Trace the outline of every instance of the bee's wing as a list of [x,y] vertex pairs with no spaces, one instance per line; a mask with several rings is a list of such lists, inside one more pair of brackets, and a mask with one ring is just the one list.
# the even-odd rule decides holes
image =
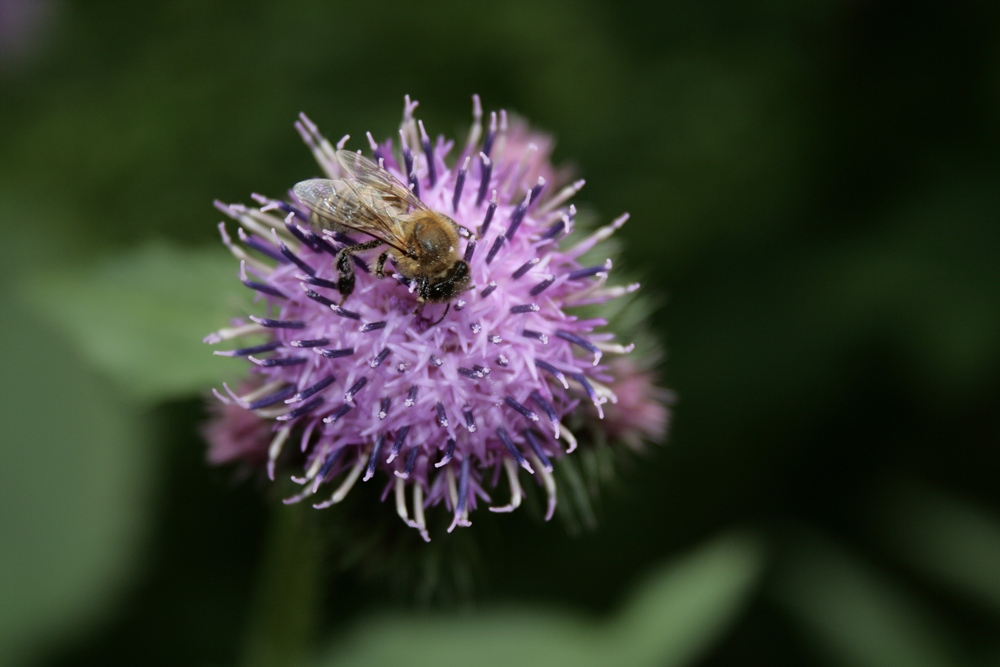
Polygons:
[[407,244],[401,226],[396,217],[407,210],[400,210],[382,196],[381,192],[352,178],[338,180],[314,179],[301,182],[295,185],[293,191],[296,197],[315,215],[334,226],[346,227],[372,236],[402,252],[407,254]]
[[425,205],[403,184],[390,173],[371,160],[355,152],[344,150],[338,150],[336,154],[339,162],[349,175],[361,184],[377,191],[382,200],[391,206],[398,209],[401,214],[406,213],[411,209],[426,209]]

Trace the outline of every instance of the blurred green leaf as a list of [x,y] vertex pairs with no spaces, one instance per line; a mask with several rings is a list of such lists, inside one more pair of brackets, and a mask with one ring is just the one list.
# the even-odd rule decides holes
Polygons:
[[957,664],[956,650],[946,629],[921,601],[877,571],[826,541],[818,538],[805,538],[790,548],[773,584],[773,593],[779,604],[789,611],[792,619],[825,655],[832,655],[840,664],[865,667],[937,667]]
[[52,649],[52,636],[70,639],[94,628],[134,572],[138,538],[142,534],[149,498],[147,494],[151,458],[136,414],[105,381],[90,370],[63,338],[10,296],[0,298],[4,318],[0,322],[0,360],[9,381],[3,382],[0,418],[5,427],[0,444],[0,532],[3,542],[0,556],[0,665],[19,664],[37,649]]
[[187,396],[245,370],[244,361],[212,356],[210,348],[201,342],[205,335],[226,325],[229,317],[246,313],[250,304],[248,291],[236,280],[237,262],[223,250],[181,249],[159,241],[87,268],[45,272],[32,278],[27,287],[32,303],[71,338],[85,357],[119,383],[133,397],[150,400]]
[[961,594],[976,600],[994,612],[1000,615],[1000,520],[978,508],[940,492],[916,485],[896,488],[879,531],[901,559]]
[[403,664],[414,666],[422,665],[533,666],[665,666],[689,664],[714,642],[741,610],[759,577],[765,561],[762,545],[754,536],[738,533],[723,536],[650,575],[614,617],[599,622],[566,612],[514,608],[458,615],[376,616],[359,623],[350,634],[334,642],[334,647],[321,664],[348,666]]

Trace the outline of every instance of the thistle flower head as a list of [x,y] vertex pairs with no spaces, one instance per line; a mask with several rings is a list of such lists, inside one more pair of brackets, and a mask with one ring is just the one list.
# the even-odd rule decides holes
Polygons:
[[604,428],[609,439],[622,442],[635,451],[642,451],[646,442],[662,442],[666,436],[670,417],[670,407],[676,400],[675,393],[657,386],[657,375],[655,371],[644,368],[628,357],[619,357],[610,362],[609,372],[615,377],[614,390],[618,399],[606,412]]
[[[449,529],[469,525],[469,514],[482,503],[495,512],[509,512],[521,504],[523,475],[532,476],[548,491],[548,518],[557,502],[553,465],[576,448],[576,439],[563,423],[571,412],[590,411],[603,419],[605,406],[619,401],[611,387],[617,380],[607,358],[632,351],[629,343],[616,341],[603,318],[581,319],[573,309],[622,297],[639,285],[608,286],[612,261],[580,262],[628,219],[624,216],[569,245],[564,239],[574,232],[575,208],[568,203],[583,181],[560,187],[548,158],[551,141],[495,113],[483,124],[478,98],[474,98],[474,124],[462,148],[441,137],[433,138],[413,115],[416,104],[407,100],[399,136],[379,144],[368,134],[371,160],[412,191],[422,204],[470,231],[453,251],[469,265],[470,287],[443,303],[420,303],[416,282],[401,274],[399,253],[386,245],[354,256],[355,287],[342,302],[335,259],[345,246],[373,238],[349,229],[322,229],[307,207],[292,194],[279,201],[254,194],[258,207],[216,204],[240,225],[235,240],[221,223],[222,239],[240,261],[242,283],[258,293],[266,311],[205,338],[212,343],[261,333],[266,341],[215,353],[246,358],[262,384],[249,394],[215,392],[221,401],[254,413],[274,425],[266,463],[270,477],[289,448],[301,452],[304,468],[294,479],[302,490],[285,502],[309,502],[321,509],[340,502],[358,481],[384,485],[383,498],[393,493],[398,515],[428,539],[425,508],[444,504],[452,515]],[[303,114],[295,125],[328,179],[351,179],[336,151],[348,145],[346,136],[334,147]],[[376,256],[389,250],[384,278],[377,278]],[[657,434],[656,424],[639,428]]]
[[[240,462],[253,466],[266,464],[268,457],[268,445],[272,437],[270,423],[242,405],[231,401],[214,401],[210,403],[212,418],[202,427],[202,435],[208,444],[207,459],[210,464],[217,465]],[[241,387],[244,394],[250,394],[254,388],[248,384]]]

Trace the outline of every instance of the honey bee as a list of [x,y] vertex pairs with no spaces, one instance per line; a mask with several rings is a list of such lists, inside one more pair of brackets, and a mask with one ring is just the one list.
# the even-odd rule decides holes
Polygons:
[[469,288],[470,274],[468,265],[457,253],[460,236],[471,236],[471,232],[443,214],[430,210],[405,186],[384,168],[357,153],[339,149],[335,155],[347,175],[338,179],[314,179],[301,182],[294,186],[294,194],[311,212],[311,221],[323,228],[343,233],[354,231],[371,236],[371,240],[344,247],[337,255],[335,264],[340,276],[337,287],[344,301],[352,293],[355,283],[352,262],[352,254],[381,246],[389,246],[377,259],[375,275],[383,279],[385,263],[391,255],[399,273],[410,281],[415,281],[419,302],[444,303]]

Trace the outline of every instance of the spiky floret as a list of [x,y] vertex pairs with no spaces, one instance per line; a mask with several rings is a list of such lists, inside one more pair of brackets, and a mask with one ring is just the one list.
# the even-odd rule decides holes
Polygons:
[[[634,291],[639,285],[606,287],[611,260],[584,267],[578,260],[625,223],[626,215],[564,249],[560,243],[574,230],[575,208],[567,203],[583,182],[552,190],[547,138],[534,141],[524,126],[509,124],[506,113],[492,114],[483,133],[479,98],[474,96],[474,124],[456,160],[447,159],[455,145],[439,136],[434,143],[413,112],[417,105],[407,98],[396,152],[392,139],[379,144],[368,134],[372,156],[430,207],[476,233],[458,251],[469,265],[473,287],[452,300],[450,311],[438,322],[446,306],[438,303],[419,309],[413,286],[399,274],[379,280],[360,258],[353,295],[341,305],[333,260],[340,249],[358,239],[310,227],[308,210],[290,194],[286,202],[253,195],[258,207],[217,203],[218,208],[240,224],[237,244],[220,222],[222,239],[240,261],[240,279],[257,293],[269,311],[207,336],[209,344],[261,333],[267,342],[215,353],[246,358],[262,383],[249,394],[215,392],[219,399],[274,421],[267,466],[271,479],[283,451],[295,446],[305,459],[300,492],[284,502],[307,501],[322,509],[341,501],[356,482],[383,478],[383,499],[393,492],[398,515],[428,539],[424,508],[444,503],[453,515],[449,529],[469,525],[469,514],[481,502],[491,503],[486,486],[509,486],[509,500],[489,506],[495,513],[513,510],[521,503],[520,469],[536,477],[548,493],[548,519],[557,503],[553,462],[574,451],[577,441],[563,423],[573,411],[591,410],[603,417],[603,405],[618,400],[608,387],[615,379],[604,357],[631,352],[631,345],[615,343],[604,319],[579,319],[573,307],[602,303]],[[334,147],[303,114],[295,125],[328,179],[343,176],[334,152],[346,145],[346,136]]]

